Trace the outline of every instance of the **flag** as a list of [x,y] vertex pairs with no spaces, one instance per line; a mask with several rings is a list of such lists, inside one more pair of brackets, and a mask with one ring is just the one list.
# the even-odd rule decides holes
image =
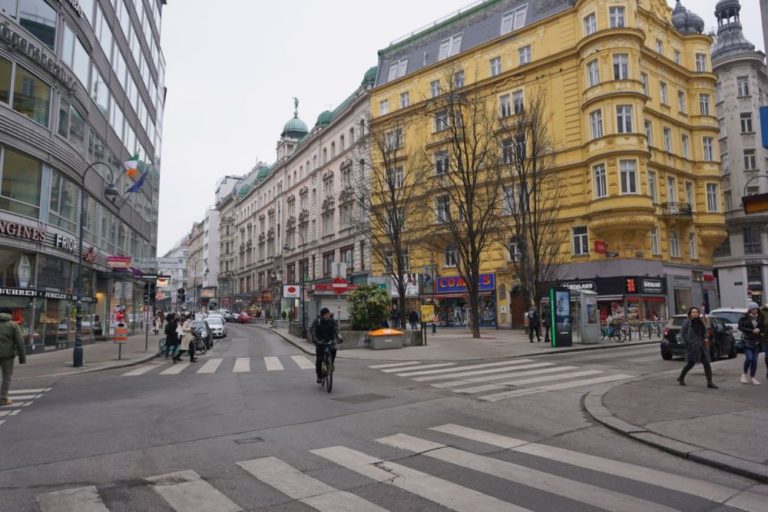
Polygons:
[[149,168],[147,168],[141,175],[137,181],[127,189],[126,193],[132,193],[139,192],[145,181],[149,172]]
[[125,174],[131,178],[135,180],[139,174],[140,168],[143,163],[139,159],[138,154],[135,154],[127,161],[123,163],[125,170]]

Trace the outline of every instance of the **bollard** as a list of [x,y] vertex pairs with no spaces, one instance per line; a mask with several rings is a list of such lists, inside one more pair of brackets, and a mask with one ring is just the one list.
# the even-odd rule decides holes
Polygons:
[[432,334],[436,334],[436,325],[433,321],[432,326]]

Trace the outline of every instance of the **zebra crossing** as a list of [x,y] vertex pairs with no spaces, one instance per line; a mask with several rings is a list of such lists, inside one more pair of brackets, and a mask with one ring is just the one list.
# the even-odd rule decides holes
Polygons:
[[304,355],[247,357],[225,358],[212,358],[196,363],[190,363],[186,361],[175,363],[164,361],[154,362],[142,365],[121,374],[121,377],[137,377],[149,375],[173,376],[192,373],[199,374],[232,373],[237,374],[241,373],[272,372],[315,369],[315,362]]
[[562,390],[619,381],[633,378],[635,375],[627,373],[614,373],[599,369],[584,369],[578,366],[565,365],[525,358],[476,364],[461,364],[453,362],[423,364],[418,361],[413,361],[373,365],[368,368],[423,383],[427,383],[432,387],[464,395],[476,395],[479,400],[491,402],[546,392]]
[[18,389],[9,391],[9,398],[14,402],[10,405],[0,407],[0,427],[10,418],[19,414],[27,407],[33,404],[33,401],[43,396],[43,394],[51,390],[53,388],[36,388],[34,389]]
[[[708,510],[725,507],[746,512],[765,512],[765,496],[759,487],[740,489],[657,469],[515,438],[458,424],[443,424],[408,433],[402,432],[366,442],[353,448],[341,445],[312,449],[301,457],[307,468],[296,467],[273,455],[233,462],[226,483],[217,475],[201,475],[192,468],[130,480],[132,488],[143,485],[150,493],[142,493],[143,509],[194,512],[235,512],[269,508],[277,490],[281,506],[294,501],[318,511],[381,512],[399,509],[376,502],[391,493],[368,492],[365,497],[355,494],[373,485],[391,486],[398,489],[401,507],[413,509],[413,505],[405,506],[402,501],[425,500],[458,512],[526,512],[534,510],[572,509],[574,504],[614,512],[671,512],[681,510]],[[53,490],[35,495],[40,512],[108,512],[123,505],[125,493],[115,493],[115,486],[130,485],[126,481]],[[335,487],[327,481],[341,482],[349,480],[343,473],[356,474],[372,482],[366,485],[350,485],[348,489]],[[264,499],[265,503],[238,503],[240,486],[253,490],[248,499]],[[481,486],[478,476],[504,482],[504,486]],[[449,481],[441,476],[449,474],[439,464],[455,468]],[[553,502],[566,504],[561,508],[553,507]],[[223,482],[225,492],[216,487]]]

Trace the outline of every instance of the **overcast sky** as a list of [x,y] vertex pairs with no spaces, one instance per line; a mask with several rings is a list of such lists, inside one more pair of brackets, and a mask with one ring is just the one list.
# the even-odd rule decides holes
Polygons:
[[[162,47],[167,61],[166,84],[168,89],[163,128],[158,257],[168,251],[213,204],[216,182],[224,175],[244,175],[260,160],[270,163],[275,161],[275,147],[283,126],[293,115],[293,96],[299,97],[299,116],[311,129],[321,111],[334,108],[358,87],[366,70],[377,64],[377,51],[396,39],[470,4],[471,0],[391,0],[384,2],[365,0],[294,0],[289,3],[245,0],[220,0],[214,3],[209,0],[170,0],[163,10]],[[747,38],[759,49],[763,49],[758,0],[742,0],[742,20]],[[718,0],[687,0],[682,3],[704,18],[707,29],[715,27],[714,7]]]

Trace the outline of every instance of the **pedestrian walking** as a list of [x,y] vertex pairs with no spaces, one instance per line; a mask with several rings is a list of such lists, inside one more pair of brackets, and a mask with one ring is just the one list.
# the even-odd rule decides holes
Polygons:
[[743,334],[745,359],[741,379],[741,384],[748,384],[759,385],[760,383],[755,377],[757,368],[758,358],[761,351],[762,344],[765,333],[765,324],[758,305],[751,301],[747,303],[747,311],[739,320],[738,327]]
[[167,359],[170,355],[174,363],[180,360],[180,354],[178,353],[178,349],[181,340],[178,334],[178,322],[174,313],[170,313],[166,318],[166,324],[164,332],[166,336],[166,343],[165,358]]
[[533,337],[535,332],[537,342],[541,342],[539,330],[540,326],[540,318],[538,313],[534,305],[531,305],[529,311],[527,312],[527,316],[529,328],[529,339],[532,344],[533,342]]
[[682,386],[685,386],[685,376],[696,363],[701,363],[704,367],[708,388],[715,389],[719,389],[713,382],[710,357],[706,336],[707,330],[700,316],[700,310],[695,307],[690,307],[687,317],[684,321],[681,328],[680,335],[686,349],[685,357],[686,363],[676,381]]
[[195,351],[194,336],[191,331],[192,329],[191,325],[195,317],[195,313],[190,313],[186,318],[182,326],[182,343],[184,335],[189,337],[188,346],[188,352],[190,359],[190,363],[196,362]]
[[400,325],[400,313],[397,307],[398,306],[393,306],[391,310],[390,317],[391,324],[390,325],[391,328],[398,328]]
[[[768,328],[766,328],[763,336],[762,345],[765,355],[766,377],[768,380]],[[763,304],[760,310],[763,321],[764,326],[768,327],[768,304]]]
[[544,339],[544,343],[550,343],[551,314],[551,310],[548,303],[542,306],[542,317],[541,319],[545,334]]
[[19,364],[26,364],[26,358],[25,349],[21,331],[17,323],[13,321],[10,313],[11,310],[3,307],[0,311],[0,370],[2,373],[2,383],[0,386],[0,406],[7,406],[13,403],[9,396],[10,387],[14,366],[15,357],[19,357]]
[[411,310],[408,317],[409,324],[410,322],[411,329],[415,331],[419,329],[419,316],[417,312],[415,310],[411,309]]

